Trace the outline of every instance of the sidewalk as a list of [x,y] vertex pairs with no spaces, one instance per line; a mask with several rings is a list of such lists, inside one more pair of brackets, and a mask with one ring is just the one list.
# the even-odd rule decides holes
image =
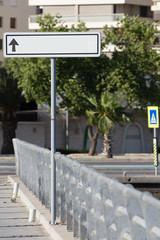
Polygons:
[[[22,205],[27,207],[27,211],[29,212],[29,209],[36,209],[36,213],[37,227],[41,227],[41,231],[45,233],[44,237],[40,238],[42,236],[38,234],[38,238],[28,238],[28,237],[25,239],[38,240],[66,240],[75,240],[73,236],[73,232],[68,232],[66,228],[66,224],[60,224],[60,222],[58,218],[56,220],[56,225],[50,225],[50,222],[51,218],[49,209],[45,208],[35,196],[32,192],[28,190],[28,189],[17,176],[8,176],[8,181],[7,186],[9,183],[10,189],[9,198],[11,195],[11,185],[13,188],[14,183],[19,183],[18,197],[16,201],[18,205],[20,201],[24,203]],[[27,213],[26,225],[27,227],[28,225],[28,219],[29,213]],[[19,240],[23,239],[23,237],[21,238],[14,238],[14,240]],[[1,227],[1,221],[0,223],[0,229]],[[10,240],[8,237],[6,240]],[[1,195],[2,197],[1,192],[0,192],[0,197]],[[21,214],[24,216],[26,217],[26,215]],[[1,191],[1,185],[0,187],[0,191]],[[1,228],[0,230],[0,235],[1,233]],[[48,238],[46,237],[47,235],[48,233]],[[78,240],[79,240],[79,238],[75,238]],[[0,214],[1,216],[1,211]],[[0,237],[1,239],[1,234]]]
[[7,240],[14,240],[12,239],[19,240],[23,239],[34,240],[50,240],[52,239],[47,232],[43,227],[43,226],[36,221],[37,222],[28,222],[29,214],[28,210],[23,203],[22,203],[20,198],[17,198],[15,203],[12,202],[11,199],[13,188],[10,182],[6,181],[8,182],[2,183],[0,185],[0,239]]

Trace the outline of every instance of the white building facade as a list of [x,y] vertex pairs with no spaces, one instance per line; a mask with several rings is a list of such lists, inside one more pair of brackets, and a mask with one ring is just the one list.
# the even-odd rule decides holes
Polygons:
[[151,0],[153,1],[153,5],[151,6],[151,10],[155,12],[158,11],[160,11],[160,1],[158,0]]
[[[158,22],[160,19],[160,1],[158,0],[151,0],[153,1],[152,5],[153,4],[151,7],[151,9],[153,13],[153,17],[155,22]],[[158,23],[157,26],[158,30],[160,30],[160,26]]]
[[[112,26],[116,26],[117,22],[117,19],[123,19],[127,13],[130,16],[139,15],[141,19],[146,19],[153,22],[152,14],[151,10],[152,0],[112,0],[69,0],[71,1],[63,0],[29,0],[29,6],[39,6],[43,14],[47,14],[56,15],[58,12],[62,16],[62,20],[68,25],[68,27],[81,21],[85,22],[87,27],[92,31],[101,31],[104,25]],[[36,16],[30,16],[29,23],[29,29],[37,29],[40,27],[36,23]]]

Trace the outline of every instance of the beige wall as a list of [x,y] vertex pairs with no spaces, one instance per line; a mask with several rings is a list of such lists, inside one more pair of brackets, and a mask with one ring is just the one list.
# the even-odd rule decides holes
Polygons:
[[[49,14],[56,15],[54,14],[58,13],[63,16],[73,16],[78,14],[81,15],[102,15],[113,14],[113,5],[108,5],[98,4],[96,5],[77,5],[79,6],[71,5],[67,6],[67,5],[62,6],[46,7],[43,8],[43,13],[46,14],[51,13]],[[78,10],[77,12],[77,8],[78,6]]]
[[106,15],[110,14],[109,15],[113,14],[113,5],[107,4],[109,5],[105,5],[101,4],[103,5],[80,5],[79,8],[79,14],[82,15]]
[[49,14],[47,13],[54,15],[56,15],[58,12],[62,17],[62,15],[64,16],[68,15],[69,16],[75,15],[75,6],[68,6],[64,5],[66,6],[57,6],[50,8],[52,7],[45,7],[43,13],[45,14]]

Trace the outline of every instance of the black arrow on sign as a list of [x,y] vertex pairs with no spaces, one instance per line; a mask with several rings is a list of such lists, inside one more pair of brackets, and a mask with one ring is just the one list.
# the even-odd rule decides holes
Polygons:
[[15,39],[13,38],[11,42],[10,41],[9,46],[12,46],[12,52],[16,52],[16,45],[19,45]]

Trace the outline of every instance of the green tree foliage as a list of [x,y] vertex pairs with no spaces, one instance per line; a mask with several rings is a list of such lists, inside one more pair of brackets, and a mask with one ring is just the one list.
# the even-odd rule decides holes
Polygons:
[[[103,146],[103,153],[109,157],[112,157],[112,152],[110,136],[111,130],[116,123],[121,123],[127,121],[130,119],[129,115],[126,111],[126,107],[121,104],[122,100],[122,98],[117,94],[112,93],[108,92],[103,92],[98,100],[95,95],[92,96],[88,99],[92,106],[91,110],[86,110],[86,113],[88,121],[89,126],[97,125],[97,134],[102,134],[104,135]],[[88,154],[93,155],[95,150],[95,143],[93,140],[91,150]]]
[[107,82],[103,79],[105,79],[105,74],[103,75],[104,72],[108,70],[109,72],[109,59],[104,55],[103,55],[99,58],[87,58],[77,59],[73,61],[72,67],[73,75],[68,80],[60,78],[61,83],[59,84],[62,84],[59,89],[59,93],[61,96],[63,100],[62,106],[68,106],[68,107],[74,116],[80,116],[85,115],[85,111],[89,108],[90,104],[90,102],[86,100],[86,96],[91,96],[89,95],[94,94],[98,97],[96,98],[100,97],[102,91],[106,89],[107,87]]
[[[46,103],[50,104],[50,78],[51,80],[50,71],[50,59],[48,58],[22,58],[14,59],[15,58],[7,60],[7,64],[8,68],[15,78],[18,79],[18,86],[23,89],[24,95],[27,101],[29,101],[34,98],[37,103]],[[40,26],[40,30],[38,31],[43,31],[47,32],[51,31],[55,32],[64,31],[68,31],[67,27],[63,24],[58,15],[52,18],[49,14],[44,16],[39,16],[37,20]]]
[[[84,116],[86,111],[90,106],[90,102],[85,97],[94,94],[98,97],[100,97],[102,91],[106,89],[108,83],[104,80],[106,76],[110,70],[110,59],[104,54],[99,58],[56,58],[56,74],[57,94],[61,96],[62,101],[61,103],[61,107],[65,107],[67,106],[70,111],[75,117],[80,116]],[[50,59],[46,58],[20,58],[18,59],[12,59],[8,61],[8,67],[12,73],[14,77],[18,79],[19,87],[23,89],[23,93],[28,101],[33,98],[38,103],[46,103],[50,106]],[[46,15],[38,17],[37,22],[39,23],[41,32],[56,32],[79,31],[87,31],[86,25],[82,22],[76,26],[72,25],[70,29],[61,21],[61,17],[59,15],[55,16]]]
[[[61,107],[68,107],[71,113],[75,116],[85,115],[85,111],[90,103],[86,102],[86,95],[95,94],[100,96],[102,90],[106,90],[107,83],[105,80],[105,75],[107,71],[107,76],[110,68],[109,59],[106,55],[102,54],[101,58],[56,58],[56,70],[57,92],[60,95],[62,99]],[[46,103],[50,105],[50,58],[20,58],[18,59],[10,59],[8,62],[8,66],[14,77],[18,79],[18,83],[20,88],[22,88],[25,96],[28,101],[33,98],[38,103]],[[55,16],[45,15],[38,17],[37,21],[40,26],[40,31],[64,32],[71,31],[86,31],[87,29],[84,23],[80,23],[76,26],[72,25],[70,29],[61,21],[61,17],[59,15]]]
[[114,51],[112,55],[111,63],[112,69],[110,75],[107,79],[109,82],[109,89],[118,91],[123,95],[127,96],[128,103],[130,106],[137,105],[143,107],[147,105],[148,103],[153,104],[159,104],[160,100],[160,91],[159,87],[160,77],[159,73],[160,61],[160,56],[153,48],[154,43],[156,38],[157,31],[154,24],[150,24],[149,22],[145,21],[139,21],[138,16],[131,18],[126,15],[126,18],[118,22],[117,28],[113,28],[109,29],[106,25],[104,28],[104,37],[103,42],[104,46],[112,43],[115,47]]
[[[105,25],[102,43],[103,49],[110,44],[114,44],[115,48],[111,58],[102,53],[101,57],[97,58],[56,58],[56,65],[57,94],[62,97],[61,107],[67,107],[74,116],[85,116],[90,117],[86,113],[86,108],[90,111],[93,107],[91,102],[85,97],[94,95],[96,100],[100,99],[101,93],[107,91],[112,93],[117,92],[126,97],[128,105],[132,107],[137,105],[143,107],[149,104],[159,104],[160,98],[159,84],[160,78],[159,73],[160,61],[160,57],[153,48],[156,31],[154,25],[144,21],[139,22],[138,17],[131,18],[127,17],[118,23],[117,28],[109,28]],[[50,104],[50,59],[46,58],[29,58],[19,59],[21,58],[8,60],[8,67],[18,82],[19,87],[23,89],[24,94],[27,100],[35,99],[37,103],[46,103]],[[48,32],[86,31],[87,29],[84,23],[79,23],[78,26],[73,26],[69,29],[61,19],[59,15],[56,16],[47,15],[38,17],[37,21],[41,27],[39,31]],[[93,135],[91,125],[88,129],[91,141],[97,138],[97,131]]]

